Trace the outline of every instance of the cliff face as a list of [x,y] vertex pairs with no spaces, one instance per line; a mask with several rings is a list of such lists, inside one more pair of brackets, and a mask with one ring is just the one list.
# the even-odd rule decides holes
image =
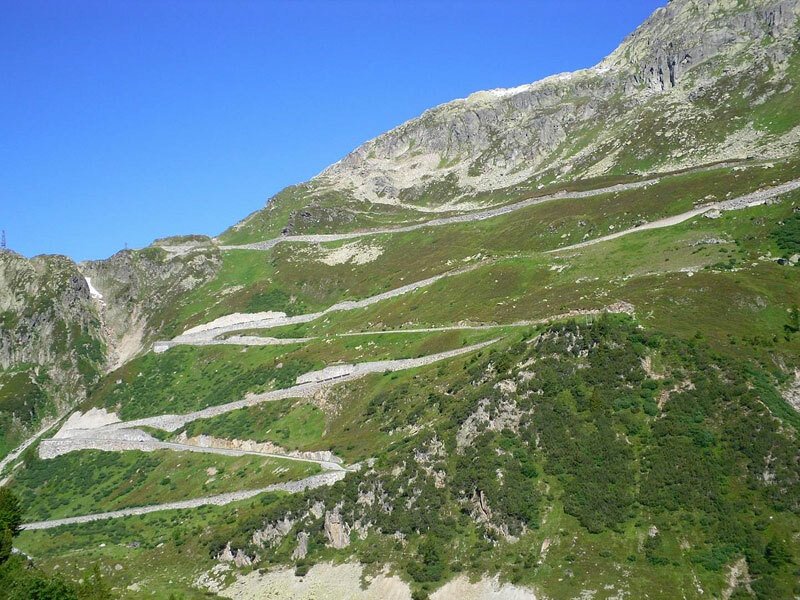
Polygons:
[[10,252],[4,252],[0,257],[0,311],[3,326],[0,332],[0,367],[6,369],[25,363],[63,365],[64,382],[77,379],[81,369],[87,373],[103,363],[103,345],[97,308],[91,296],[88,284],[74,263],[64,256],[40,256],[29,260]]
[[45,418],[54,416],[84,397],[86,387],[98,379],[105,363],[105,343],[97,305],[92,297],[87,282],[73,262],[64,256],[40,256],[29,260],[12,252],[0,252],[0,407],[2,414],[0,421],[0,447],[11,445]]
[[666,7],[658,8],[647,21],[623,41],[619,48],[601,63],[601,67],[627,74],[626,91],[631,92],[644,88],[657,92],[670,90],[683,84],[685,76],[691,69],[705,62],[744,51],[754,43],[761,44],[768,40],[785,39],[789,44],[778,44],[772,48],[771,59],[779,62],[786,59],[791,48],[792,36],[796,31],[799,6],[796,0],[686,0],[670,2]]
[[[691,111],[693,102],[684,96],[687,91],[720,82],[727,71],[780,68],[796,49],[799,3],[795,0],[761,0],[741,3],[734,0],[676,0],[653,14],[606,59],[594,68],[552,77],[527,86],[476,93],[467,98],[442,105],[361,146],[321,174],[320,179],[333,187],[349,190],[356,197],[387,203],[407,197],[421,196],[431,182],[453,174],[464,193],[496,189],[551,172],[560,173],[582,155],[565,147],[572,137],[585,135],[583,153],[607,138],[623,139],[625,121],[648,105],[670,114],[671,129],[687,125],[671,102],[677,101]],[[599,175],[613,170],[613,161],[597,170]],[[711,152],[704,159],[713,160]]]
[[[324,231],[333,207],[357,215],[367,210],[412,211],[469,210],[473,201],[492,202],[491,194],[514,185],[529,187],[586,177],[672,170],[720,160],[784,156],[795,151],[800,139],[800,117],[788,108],[800,95],[793,82],[798,74],[799,0],[675,0],[657,11],[600,64],[587,70],[557,75],[517,88],[485,91],[438,106],[357,148],[306,185],[282,194],[238,227],[252,230],[254,240],[259,230]],[[761,105],[764,114],[781,119],[782,129],[751,119],[751,107]],[[359,227],[359,220],[340,216],[335,217],[339,227]]]
[[186,246],[177,252],[168,252],[157,246],[138,251],[122,251],[105,260],[84,262],[80,267],[104,296],[101,308],[103,321],[107,331],[110,350],[108,357],[109,368],[113,369],[123,364],[139,352],[160,331],[168,317],[172,316],[175,305],[184,294],[212,278],[222,264],[219,250],[208,245],[199,244]]

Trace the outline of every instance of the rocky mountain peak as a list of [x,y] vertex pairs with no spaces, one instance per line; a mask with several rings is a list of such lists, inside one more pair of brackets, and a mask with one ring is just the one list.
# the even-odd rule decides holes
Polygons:
[[744,48],[753,42],[783,37],[796,26],[800,4],[795,0],[673,0],[667,6],[659,8],[610,55],[601,64],[602,68],[633,72],[631,82],[633,89],[643,85],[650,90],[661,91],[676,87],[689,69],[723,53],[732,53]]
[[[445,195],[449,202],[443,209],[454,209],[454,198],[463,200],[480,193],[534,180],[551,181],[568,173],[594,176],[612,172],[618,161],[597,155],[604,141],[618,149],[631,130],[637,109],[649,101],[653,110],[675,113],[667,128],[684,128],[687,121],[678,114],[684,107],[656,107],[661,100],[649,98],[677,88],[687,90],[712,84],[731,71],[755,66],[762,70],[784,62],[796,49],[799,0],[675,0],[656,11],[610,55],[594,68],[552,76],[525,86],[480,92],[439,106],[366,143],[324,171],[314,182],[324,189],[335,189],[359,201],[436,210]],[[573,167],[582,161],[586,166],[581,172]],[[691,71],[697,74],[693,80],[686,79]]]

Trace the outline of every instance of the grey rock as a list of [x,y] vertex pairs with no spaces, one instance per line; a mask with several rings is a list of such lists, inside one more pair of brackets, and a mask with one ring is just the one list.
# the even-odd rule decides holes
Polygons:
[[309,536],[306,532],[302,531],[297,534],[297,545],[295,549],[292,554],[292,560],[300,560],[304,559],[307,555],[308,551],[308,544]]
[[333,511],[327,511],[325,515],[324,529],[326,537],[328,541],[328,545],[337,549],[341,549],[350,545],[350,534],[351,528],[342,518],[340,514],[340,507],[337,506]]

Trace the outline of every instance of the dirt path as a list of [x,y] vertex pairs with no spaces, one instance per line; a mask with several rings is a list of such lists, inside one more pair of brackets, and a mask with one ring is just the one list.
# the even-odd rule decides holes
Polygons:
[[770,188],[763,189],[734,199],[708,204],[674,216],[668,217],[587,241],[547,251],[547,253],[557,253],[574,250],[622,237],[633,233],[672,226],[684,222],[697,216],[715,210],[721,211],[742,209],[766,203],[767,201],[780,195],[800,188],[800,180],[795,180]]
[[248,499],[266,492],[280,492],[295,493],[333,484],[346,476],[346,471],[333,471],[315,475],[297,481],[274,484],[259,489],[245,490],[187,500],[118,510],[114,511],[29,523],[22,525],[22,529],[29,530],[37,530],[53,528],[65,525],[77,524],[147,514],[160,511],[195,508],[207,505],[214,505],[221,506],[234,502]]

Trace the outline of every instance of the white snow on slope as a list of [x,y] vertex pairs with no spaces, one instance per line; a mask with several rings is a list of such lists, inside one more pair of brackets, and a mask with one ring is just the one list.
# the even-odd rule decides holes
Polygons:
[[85,279],[88,285],[91,297],[101,301],[103,300],[103,295],[92,285],[91,278],[87,277]]

